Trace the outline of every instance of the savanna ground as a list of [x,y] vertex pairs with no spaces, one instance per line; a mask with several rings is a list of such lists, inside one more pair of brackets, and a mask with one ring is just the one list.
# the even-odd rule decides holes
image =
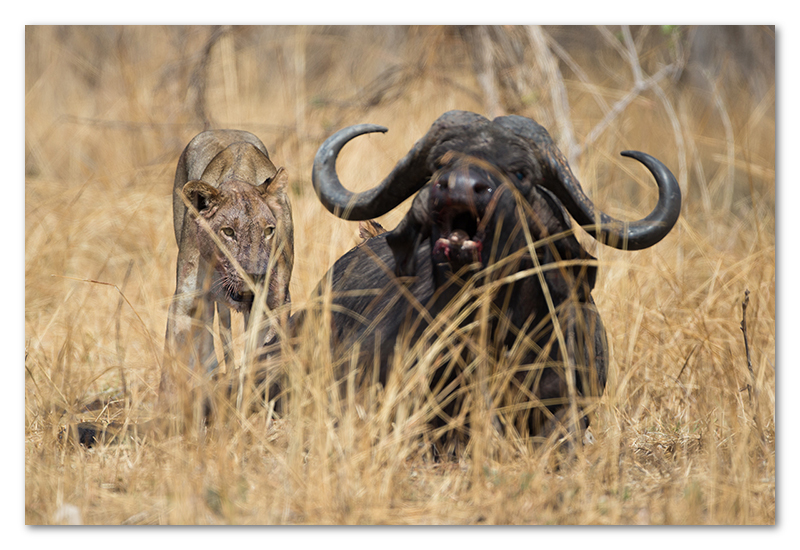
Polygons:
[[[25,35],[25,518],[28,525],[79,522],[90,524],[774,524],[776,519],[775,410],[775,145],[774,32],[771,28],[701,29],[690,27],[265,27],[27,27]],[[59,440],[60,428],[79,419],[136,424],[151,418],[156,398],[168,304],[174,290],[177,247],[172,229],[172,180],[180,150],[203,127],[248,129],[263,140],[274,162],[289,169],[295,228],[296,259],[291,288],[294,311],[304,308],[312,290],[334,260],[358,242],[358,225],[334,218],[321,207],[310,185],[310,169],[316,149],[330,133],[350,124],[369,122],[389,127],[389,133],[357,140],[346,148],[337,166],[347,186],[362,191],[383,178],[439,115],[452,108],[491,116],[514,113],[532,117],[550,130],[590,196],[606,213],[629,220],[644,216],[655,202],[655,188],[645,170],[617,155],[625,149],[643,150],[660,158],[678,176],[684,195],[683,213],[674,231],[653,249],[632,253],[608,249],[579,236],[601,263],[595,297],[610,339],[610,382],[591,420],[594,439],[571,460],[558,461],[551,447],[530,448],[485,429],[476,433],[470,450],[456,461],[433,462],[419,444],[424,404],[395,379],[366,407],[336,406],[327,385],[323,336],[307,338],[293,358],[291,383],[301,405],[278,417],[270,410],[236,411],[204,432],[161,440],[144,437],[88,449]],[[407,203],[378,221],[391,229],[406,211]],[[741,326],[745,293],[748,356]]]

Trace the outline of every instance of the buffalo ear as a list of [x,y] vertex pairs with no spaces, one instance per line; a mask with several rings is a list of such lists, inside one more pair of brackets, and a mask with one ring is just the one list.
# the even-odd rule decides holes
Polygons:
[[258,186],[258,190],[261,195],[265,197],[269,195],[275,195],[279,193],[285,193],[288,183],[288,173],[284,167],[279,167],[274,176],[266,179],[262,184]]
[[386,238],[387,243],[392,251],[395,261],[395,275],[399,277],[407,277],[416,275],[416,251],[420,243],[419,233],[409,228],[407,224],[402,223],[398,227],[387,233]]
[[416,276],[416,254],[423,240],[430,236],[430,220],[426,210],[429,194],[429,187],[424,187],[415,198],[409,211],[396,228],[386,234],[386,241],[393,253],[395,261],[395,274],[399,277]]
[[200,212],[206,211],[217,201],[220,195],[219,191],[211,185],[199,180],[193,180],[186,183],[182,189],[183,193],[192,205]]
[[[557,240],[553,244],[559,256],[558,260],[581,260],[587,263],[573,266],[571,270],[575,281],[580,285],[578,289],[582,300],[585,300],[595,285],[597,272],[596,259],[583,248],[573,234]],[[572,227],[571,218],[559,199],[548,189],[538,185],[533,188],[544,200],[553,215],[555,227],[550,227],[550,233],[554,234]],[[534,199],[529,199],[532,205]],[[550,261],[556,261],[555,257]],[[553,274],[558,273],[554,270]]]

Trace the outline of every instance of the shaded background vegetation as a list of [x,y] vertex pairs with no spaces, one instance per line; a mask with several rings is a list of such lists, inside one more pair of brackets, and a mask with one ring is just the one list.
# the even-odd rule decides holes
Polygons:
[[[159,27],[36,27],[25,29],[25,516],[32,524],[70,521],[72,511],[85,523],[758,523],[775,522],[775,40],[769,27]],[[604,211],[627,220],[644,216],[656,201],[647,175],[617,154],[628,148],[652,153],[673,169],[685,192],[682,217],[673,233],[655,248],[635,254],[601,248],[581,234],[581,240],[601,262],[596,299],[609,334],[612,358],[609,386],[591,427],[596,440],[581,459],[556,471],[543,453],[503,450],[491,441],[482,463],[432,464],[419,459],[410,440],[359,438],[358,426],[382,435],[393,419],[379,419],[336,432],[320,403],[307,414],[270,421],[263,412],[235,423],[201,441],[135,442],[88,450],[57,444],[59,426],[77,418],[138,422],[152,410],[177,252],[171,221],[172,178],[179,154],[190,138],[205,128],[241,128],[260,136],[275,163],[289,169],[295,224],[296,260],[291,292],[297,310],[333,261],[357,242],[357,226],[328,216],[310,189],[310,167],[318,145],[335,129],[364,121],[388,126],[390,133],[349,144],[338,165],[348,186],[357,190],[375,185],[444,111],[458,108],[493,116],[515,113],[531,117],[550,130],[588,193]],[[750,291],[746,322],[751,356],[749,367],[740,326],[745,290]],[[311,397],[318,350],[310,348],[303,363]],[[379,221],[392,228],[406,210],[402,206]]]

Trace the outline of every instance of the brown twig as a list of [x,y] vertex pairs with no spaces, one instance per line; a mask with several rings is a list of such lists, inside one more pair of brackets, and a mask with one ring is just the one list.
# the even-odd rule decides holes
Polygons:
[[[651,76],[646,76],[641,67],[636,46],[627,26],[622,26],[622,36],[624,45],[605,27],[597,27],[601,34],[630,66],[634,82],[627,94],[610,107],[596,90],[592,91],[605,114],[603,119],[594,126],[581,143],[577,143],[569,119],[569,105],[566,90],[555,57],[560,57],[568,64],[581,80],[590,81],[579,68],[554,41],[549,39],[542,29],[536,25],[528,28],[530,41],[542,60],[549,87],[562,141],[570,162],[574,164],[585,151],[637,97],[646,91],[653,90],[663,103],[672,123],[679,149],[683,151],[683,143],[678,120],[671,105],[658,84],[667,77],[673,77],[681,72],[685,63],[684,57],[679,55],[677,60],[661,69]],[[683,182],[686,170],[682,163],[680,170]]]
[[746,386],[748,393],[748,397],[752,407],[753,420],[762,448],[767,455],[769,452],[764,431],[759,414],[758,399],[759,394],[756,382],[756,377],[752,367],[751,355],[747,333],[746,318],[746,311],[749,300],[750,291],[745,289],[745,297],[742,303],[742,321],[740,327],[743,333],[748,370],[750,374],[751,383]]
[[755,392],[755,376],[753,371],[746,324],[746,311],[749,301],[749,296],[750,292],[746,288],[745,293],[745,297],[742,303],[742,320],[740,326],[743,333],[746,354],[747,364],[751,379],[752,384],[747,384],[746,388],[748,392],[748,398],[752,404],[752,396]]
[[612,121],[624,111],[639,95],[648,90],[656,88],[663,79],[673,76],[681,70],[683,64],[680,60],[663,67],[652,76],[645,77],[638,60],[638,55],[627,25],[622,29],[625,46],[623,46],[609,30],[601,26],[599,30],[608,43],[617,50],[622,58],[628,60],[634,79],[634,84],[627,94],[615,103],[600,122],[589,132],[575,154],[579,156],[590,145],[605,131]]
[[679,382],[679,380],[686,367],[687,366],[690,359],[694,353],[698,348],[701,344],[697,344],[690,352],[687,357],[684,363],[677,376],[676,377],[676,382]]

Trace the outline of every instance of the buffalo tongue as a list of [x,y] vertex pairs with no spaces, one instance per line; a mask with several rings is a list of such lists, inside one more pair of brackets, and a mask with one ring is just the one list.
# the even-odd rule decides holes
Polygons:
[[455,229],[445,238],[439,238],[435,244],[432,252],[432,256],[435,262],[440,263],[449,262],[456,265],[460,264],[462,265],[480,261],[481,243],[471,240],[466,231],[459,229]]
[[449,240],[452,245],[459,248],[463,245],[463,243],[469,239],[469,237],[465,231],[459,229],[455,229],[449,236]]

